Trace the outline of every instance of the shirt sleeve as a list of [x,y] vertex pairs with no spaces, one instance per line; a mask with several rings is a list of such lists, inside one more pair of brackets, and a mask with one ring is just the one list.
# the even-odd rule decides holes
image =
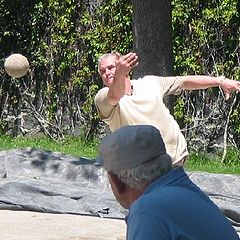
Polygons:
[[158,80],[161,88],[163,92],[163,96],[172,95],[177,95],[181,94],[182,90],[183,90],[182,86],[183,84],[181,79],[176,76],[177,77],[173,76],[175,77],[158,77]]
[[165,222],[160,219],[160,218],[141,211],[141,212],[136,213],[127,220],[127,240],[144,240],[148,239],[155,240],[167,240],[172,239],[168,229]]
[[95,105],[97,109],[99,116],[101,120],[104,120],[109,118],[113,110],[116,106],[114,106],[110,105],[110,104],[107,97],[109,89],[110,88],[106,87],[99,90],[99,91],[95,97]]

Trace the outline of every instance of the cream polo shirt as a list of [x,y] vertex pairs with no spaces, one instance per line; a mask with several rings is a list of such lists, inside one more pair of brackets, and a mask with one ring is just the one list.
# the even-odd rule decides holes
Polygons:
[[100,117],[105,123],[109,125],[110,130],[114,131],[126,125],[139,125],[141,124],[152,125],[159,129],[166,146],[167,153],[170,155],[174,164],[181,161],[182,159],[188,155],[187,144],[185,138],[181,132],[178,124],[169,111],[163,102],[163,98],[168,95],[175,94],[175,95],[180,94],[182,87],[182,83],[176,76],[173,80],[163,77],[149,75],[137,80],[130,80],[133,87],[133,91],[132,95],[124,95],[116,106],[111,106],[107,98],[109,88],[107,87],[102,88],[97,94],[95,98],[95,103]]

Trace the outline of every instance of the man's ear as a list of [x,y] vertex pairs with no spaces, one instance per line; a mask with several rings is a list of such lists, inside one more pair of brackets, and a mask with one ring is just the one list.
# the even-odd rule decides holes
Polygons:
[[125,183],[122,182],[118,177],[118,176],[110,172],[108,172],[108,175],[113,184],[115,185],[117,190],[119,193],[123,193],[124,192],[126,187]]

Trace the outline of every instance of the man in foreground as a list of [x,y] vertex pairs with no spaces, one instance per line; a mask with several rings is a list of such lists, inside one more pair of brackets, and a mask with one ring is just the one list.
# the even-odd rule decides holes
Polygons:
[[149,75],[137,80],[130,80],[129,73],[131,69],[138,65],[138,58],[135,53],[131,53],[121,56],[115,53],[102,55],[99,60],[99,72],[103,82],[106,87],[102,88],[97,94],[95,98],[95,103],[101,119],[108,124],[112,132],[123,126],[130,125],[148,124],[154,126],[159,129],[166,145],[167,152],[171,157],[174,165],[182,165],[188,155],[187,144],[185,138],[181,132],[179,126],[165,105],[163,100],[165,96],[173,94],[179,94],[183,90],[194,90],[220,86],[228,99],[231,92],[236,91],[240,92],[240,82],[228,79],[222,76],[218,77],[203,76],[197,75],[193,76],[163,77]]
[[103,162],[103,166],[107,171],[112,190],[118,202],[125,208],[129,209],[129,214],[126,219],[127,225],[127,240],[144,240],[148,239],[152,240],[156,239],[167,240],[238,240],[239,238],[233,227],[218,208],[189,178],[182,167],[172,168],[172,162],[170,157],[166,152],[164,143],[159,131],[155,127],[148,125],[134,125],[122,127],[104,138],[101,142],[99,148],[99,152]]

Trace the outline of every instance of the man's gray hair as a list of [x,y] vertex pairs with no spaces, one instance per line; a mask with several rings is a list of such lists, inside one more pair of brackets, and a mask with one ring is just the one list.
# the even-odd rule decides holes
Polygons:
[[120,180],[124,183],[135,189],[144,190],[146,186],[150,184],[154,181],[161,177],[163,175],[169,172],[172,168],[172,164],[171,157],[167,154],[163,154],[151,160],[147,161],[136,167],[135,168],[116,171],[112,172],[113,174],[117,175]]
[[118,54],[114,52],[112,53],[108,53],[101,55],[98,59],[98,72],[100,75],[100,64],[102,60],[108,58],[109,57],[113,57],[111,56],[116,57],[117,55]]

